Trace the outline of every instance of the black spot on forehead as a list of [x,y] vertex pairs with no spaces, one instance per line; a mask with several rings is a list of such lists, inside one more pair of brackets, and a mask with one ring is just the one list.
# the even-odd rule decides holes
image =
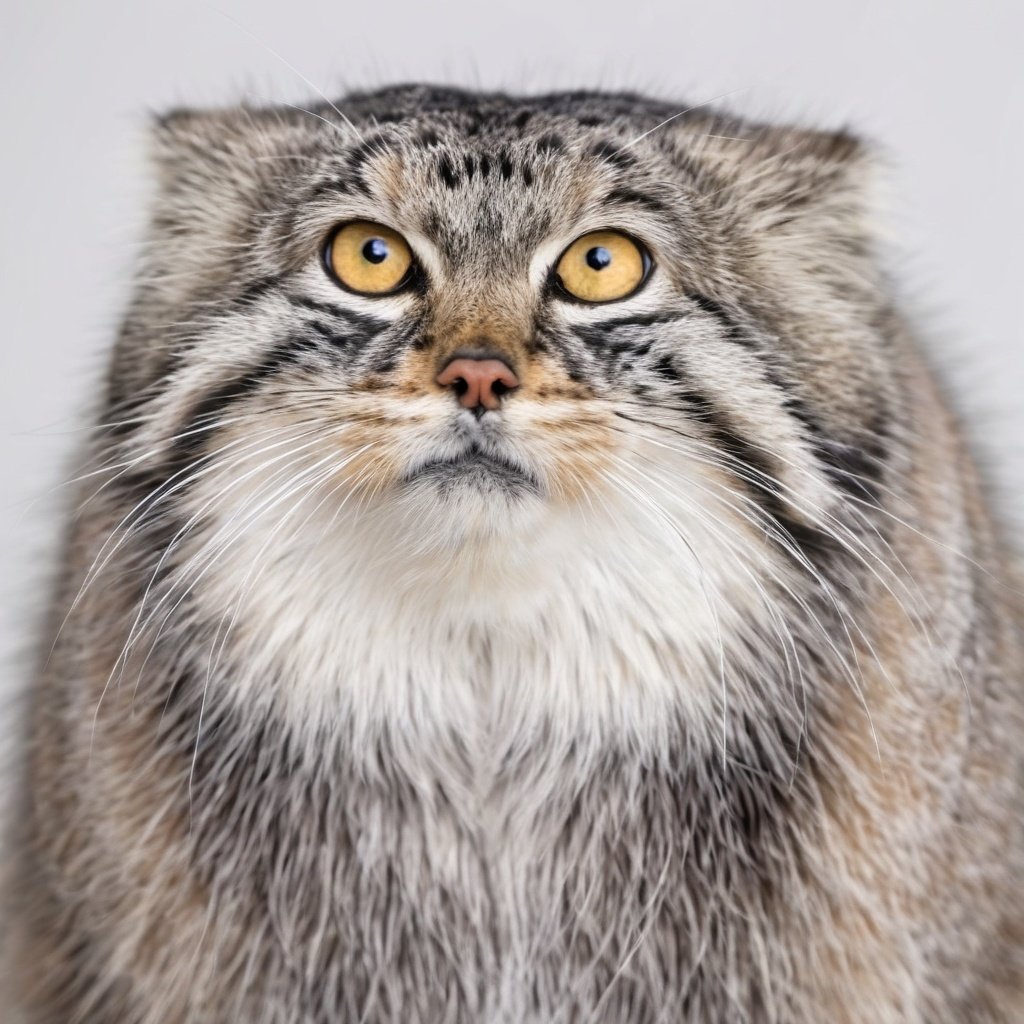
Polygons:
[[559,153],[564,151],[566,147],[566,142],[561,136],[554,132],[550,132],[543,135],[532,143],[534,147],[539,153],[549,152],[554,153]]
[[604,139],[593,144],[590,148],[589,152],[600,160],[622,169],[628,169],[634,167],[637,162],[637,158],[625,149],[610,140]]
[[437,166],[438,175],[443,185],[451,190],[455,188],[461,183],[461,178],[459,173],[448,154],[444,152],[439,158]]
[[[331,190],[381,194],[382,180],[375,173],[375,163],[390,154],[398,159],[389,167],[388,189],[399,188],[413,198],[417,219],[442,248],[469,250],[485,245],[485,238],[497,245],[525,245],[550,225],[555,215],[574,215],[557,205],[573,195],[573,203],[583,203],[586,194],[611,209],[631,208],[662,216],[671,215],[671,199],[645,171],[641,154],[633,152],[628,142],[681,109],[632,95],[579,91],[523,97],[417,85],[353,95],[336,103],[363,133],[340,158],[341,172],[333,167],[315,195]],[[586,127],[592,118],[601,128]],[[396,186],[395,173],[406,183]]]

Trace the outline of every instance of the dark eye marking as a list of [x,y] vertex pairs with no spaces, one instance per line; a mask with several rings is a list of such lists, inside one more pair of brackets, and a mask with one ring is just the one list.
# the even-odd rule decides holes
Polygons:
[[281,284],[284,279],[281,275],[275,275],[260,278],[248,284],[231,304],[237,306],[249,306],[255,304],[266,295],[271,293]]
[[669,213],[669,207],[660,200],[655,197],[636,190],[623,187],[615,187],[603,197],[603,203],[611,205],[634,205],[661,214]]
[[678,322],[687,319],[687,313],[651,313],[617,317],[584,326],[576,326],[572,330],[579,338],[592,347],[620,351],[640,345],[643,341],[638,338],[635,343],[614,337],[616,331],[623,329],[648,327]]
[[686,297],[704,312],[718,320],[724,331],[728,340],[747,348],[757,348],[755,341],[734,316],[719,302],[705,295],[698,293],[688,293]]
[[341,322],[371,339],[389,326],[390,321],[348,309],[333,303],[322,302],[303,295],[286,295],[287,300],[292,306],[308,310]]
[[191,410],[178,430],[164,457],[157,464],[146,470],[124,476],[119,484],[128,494],[141,493],[147,496],[146,514],[153,512],[159,504],[161,490],[173,482],[178,487],[202,455],[209,438],[218,428],[221,417],[234,404],[257,392],[264,384],[321,346],[314,338],[293,335],[273,347],[258,361],[226,382],[212,389],[193,403]]

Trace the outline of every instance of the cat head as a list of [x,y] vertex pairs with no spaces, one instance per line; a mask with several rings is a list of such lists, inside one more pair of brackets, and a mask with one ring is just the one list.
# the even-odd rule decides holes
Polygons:
[[629,544],[628,522],[669,523],[674,531],[727,525],[734,553],[766,542],[797,563],[829,535],[843,501],[870,497],[879,473],[892,378],[885,296],[873,260],[865,194],[866,160],[861,146],[847,136],[766,127],[628,95],[574,93],[525,98],[422,87],[398,87],[314,107],[171,113],[154,130],[160,183],[137,296],[117,348],[108,390],[108,431],[136,462],[122,482],[135,500],[182,508],[182,523],[278,522],[292,516],[271,545],[314,520],[320,537],[372,523],[381,559],[481,548],[526,549],[549,520],[602,522],[612,543]]

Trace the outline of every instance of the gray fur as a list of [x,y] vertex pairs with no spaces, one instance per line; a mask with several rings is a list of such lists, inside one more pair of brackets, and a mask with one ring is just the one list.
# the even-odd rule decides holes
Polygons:
[[[581,93],[521,99],[415,86],[356,95],[314,108],[171,113],[154,128],[159,188],[135,297],[118,340],[68,539],[31,711],[15,907],[14,976],[29,1024],[625,1022],[969,1022],[1004,1024],[1024,1018],[1021,899],[1022,619],[1007,552],[994,531],[963,439],[896,310],[874,254],[863,147],[849,137],[762,126],[634,96]],[[326,276],[319,254],[332,225],[362,216],[402,231],[424,265],[417,288],[392,300],[352,297]],[[553,293],[547,269],[574,237],[605,226],[627,230],[650,246],[656,269],[634,299],[582,308]],[[432,381],[438,360],[467,342],[505,352],[525,384],[474,425]],[[426,462],[478,451],[524,472],[417,473]]]

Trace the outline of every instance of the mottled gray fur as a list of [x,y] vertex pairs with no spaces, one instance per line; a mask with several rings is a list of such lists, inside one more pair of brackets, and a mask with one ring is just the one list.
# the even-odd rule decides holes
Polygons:
[[[159,182],[147,247],[87,453],[31,704],[14,903],[13,980],[29,1024],[365,1024],[659,1022],[1006,1024],[1022,1020],[1022,618],[1007,549],[994,531],[966,444],[896,310],[875,254],[864,148],[848,136],[769,127],[629,95],[581,93],[519,98],[415,86],[349,96],[332,106],[171,113],[154,129]],[[379,220],[407,237],[421,268],[410,289],[381,300],[346,293],[324,271],[322,245],[336,223]],[[654,269],[635,297],[596,307],[567,301],[550,270],[572,239],[602,227],[626,231],[649,247]],[[475,420],[433,379],[444,360],[467,346],[498,351],[523,381],[498,410]]]

